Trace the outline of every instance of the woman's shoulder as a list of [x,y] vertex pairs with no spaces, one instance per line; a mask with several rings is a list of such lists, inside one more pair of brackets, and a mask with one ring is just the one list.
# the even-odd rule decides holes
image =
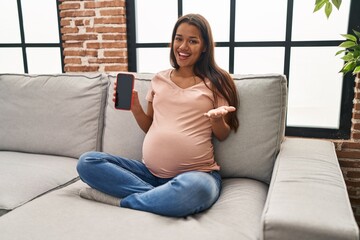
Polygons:
[[167,69],[160,71],[156,73],[154,77],[166,78],[170,78],[170,76],[172,69]]
[[165,69],[167,70],[163,70],[156,73],[155,74],[152,79],[152,82],[161,82],[165,81],[166,82],[170,81],[170,77],[172,69]]

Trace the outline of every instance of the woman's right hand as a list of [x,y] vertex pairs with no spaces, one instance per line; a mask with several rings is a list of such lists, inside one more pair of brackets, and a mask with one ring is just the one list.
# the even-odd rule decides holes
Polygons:
[[[139,100],[138,93],[136,90],[133,90],[132,95],[132,100],[131,111],[135,110],[135,111],[139,109],[139,106],[141,109],[141,105]],[[113,96],[112,100],[115,104],[116,100],[116,90],[117,84],[115,80],[113,90]]]
[[113,87],[113,96],[112,100],[115,104],[116,100],[116,91],[117,83],[115,80]]
[[135,90],[133,90],[132,95],[132,100],[131,111],[133,112],[138,110],[142,110],[142,107],[139,99],[138,92]]

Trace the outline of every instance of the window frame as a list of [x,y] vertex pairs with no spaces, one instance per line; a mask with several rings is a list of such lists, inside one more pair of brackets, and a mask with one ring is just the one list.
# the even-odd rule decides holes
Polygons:
[[[227,47],[229,50],[229,72],[234,73],[235,47],[285,47],[284,66],[283,74],[287,76],[288,84],[292,80],[289,78],[291,47],[313,47],[328,46],[326,47],[338,46],[343,40],[325,41],[291,41],[291,28],[292,30],[294,0],[287,0],[286,36],[284,41],[239,42],[235,42],[235,26],[236,0],[230,0],[230,34],[228,42],[216,42],[216,47]],[[338,129],[324,128],[298,127],[286,126],[285,132],[285,136],[313,137],[315,138],[338,139],[349,139],[351,135],[351,124],[355,83],[354,76],[350,74],[346,74],[343,78],[343,85],[341,99],[340,120]],[[169,47],[169,43],[136,43],[136,24],[135,1],[126,1],[127,17],[128,66],[128,70],[132,72],[137,72],[137,58],[136,53],[138,48],[155,48]],[[360,11],[360,1],[355,0],[351,0],[350,6],[349,21],[347,32],[352,34],[352,29],[360,30],[360,26],[356,23],[360,23],[360,14],[356,14]],[[178,17],[182,16],[183,10],[183,0],[178,0]]]
[[25,37],[24,22],[23,18],[21,0],[17,0],[17,7],[19,23],[20,39],[21,43],[0,43],[0,48],[21,48],[22,52],[23,64],[24,73],[29,73],[27,53],[26,54],[26,49],[29,48],[33,47],[40,48],[59,48],[60,53],[61,69],[62,73],[64,73],[64,59],[62,42],[61,33],[61,24],[60,11],[59,6],[61,2],[61,0],[56,0],[57,15],[58,25],[59,42],[57,43],[26,43],[25,41]]

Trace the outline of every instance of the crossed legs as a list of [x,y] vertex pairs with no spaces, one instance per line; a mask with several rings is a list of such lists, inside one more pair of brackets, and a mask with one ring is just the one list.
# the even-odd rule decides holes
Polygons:
[[221,187],[221,178],[218,172],[213,172],[209,173],[194,171],[183,173],[173,178],[167,179],[156,177],[150,172],[142,162],[128,159],[100,152],[90,152],[82,155],[79,160],[77,167],[78,172],[82,180],[95,190],[82,190],[80,194],[86,198],[110,204],[133,209],[145,211],[167,216],[182,217],[203,211],[212,206],[219,196]]

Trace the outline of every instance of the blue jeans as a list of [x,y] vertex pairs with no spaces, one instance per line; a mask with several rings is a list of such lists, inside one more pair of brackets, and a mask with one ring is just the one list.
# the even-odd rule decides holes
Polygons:
[[152,174],[142,162],[128,159],[101,152],[89,152],[82,155],[79,159],[77,170],[81,179],[91,187],[114,197],[122,198],[120,205],[122,207],[145,211],[166,216],[179,217],[183,217],[203,211],[209,208],[215,203],[219,196],[221,189],[221,176],[217,171],[209,172],[192,171],[180,174],[172,178],[160,178]]

